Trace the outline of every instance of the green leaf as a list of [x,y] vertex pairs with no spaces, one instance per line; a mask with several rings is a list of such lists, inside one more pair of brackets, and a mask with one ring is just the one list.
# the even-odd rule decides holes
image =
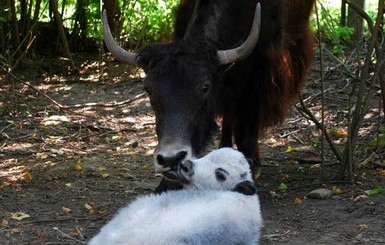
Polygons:
[[384,191],[383,187],[379,186],[378,186],[374,188],[369,190],[366,190],[365,193],[370,196],[374,196],[379,194],[383,192]]
[[278,188],[280,191],[285,191],[289,188],[288,187],[285,183],[282,182],[282,184],[281,182]]

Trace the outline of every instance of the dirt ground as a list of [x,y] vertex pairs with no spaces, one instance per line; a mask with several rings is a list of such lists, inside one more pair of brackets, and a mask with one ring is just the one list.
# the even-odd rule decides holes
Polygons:
[[[141,71],[108,59],[100,64],[95,57],[82,54],[78,62],[80,72],[69,72],[64,59],[44,59],[37,61],[24,61],[24,68],[15,73],[26,84],[4,75],[0,76],[0,218],[0,244],[14,245],[33,244],[85,244],[119,209],[136,197],[153,191],[160,179],[154,175],[152,153],[157,143],[154,127],[154,117],[147,97],[143,92],[140,79]],[[365,118],[354,155],[357,169],[353,183],[332,180],[339,168],[338,161],[325,144],[325,162],[322,168],[319,131],[310,120],[306,119],[294,109],[283,124],[267,132],[260,140],[263,165],[258,187],[264,221],[262,244],[385,244],[385,193],[367,196],[364,191],[385,188],[385,148],[375,148],[373,143],[384,120],[378,109],[378,96],[374,96],[371,108]],[[325,84],[328,89],[326,95],[326,125],[338,150],[342,152],[346,140],[348,103],[347,83],[333,64],[328,64]],[[317,68],[313,68],[303,92],[308,107],[319,119],[320,115],[320,100]],[[331,198],[321,200],[305,197],[309,192],[320,187],[334,190]],[[43,95],[45,94],[62,105],[61,109]],[[208,149],[216,148],[217,143],[215,139],[208,145]],[[32,85],[38,92],[28,85]]]

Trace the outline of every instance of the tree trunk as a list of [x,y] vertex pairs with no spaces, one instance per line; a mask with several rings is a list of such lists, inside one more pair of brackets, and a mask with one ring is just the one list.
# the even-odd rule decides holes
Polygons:
[[5,9],[9,9],[9,1],[0,1],[0,17],[4,18],[6,21],[0,23],[0,51],[3,56],[3,57],[7,58],[9,56],[5,53],[8,49],[8,44],[6,39],[8,26],[9,21],[8,17],[8,13]]
[[27,15],[28,5],[27,0],[20,0],[20,21],[19,30],[21,37],[24,37],[25,33],[25,29],[27,21]]
[[16,15],[15,2],[14,0],[10,0],[11,19],[12,27],[12,38],[13,36],[16,52],[16,56],[19,57],[22,55],[20,44],[20,35],[19,30],[18,23]]
[[30,0],[28,6],[29,4],[28,10],[26,14],[26,15],[23,31],[23,36],[26,37],[30,31],[31,22],[32,16],[32,9],[34,0]]
[[[363,37],[363,19],[354,9],[349,6],[348,11],[348,17],[347,26],[350,27],[354,28],[354,32],[351,38],[351,42],[355,43],[359,42]],[[352,3],[362,9],[364,9],[365,5],[365,0],[350,0]]]
[[71,36],[71,40],[70,43],[76,43],[76,44],[80,49],[84,48],[86,44],[87,34],[87,23],[88,25],[87,19],[87,15],[86,10],[84,6],[84,0],[78,0],[77,3],[76,11],[75,16],[75,21]]
[[41,0],[36,0],[33,17],[31,12],[31,38],[35,40],[30,49],[34,51],[35,51],[36,43],[36,39],[35,39],[37,35],[38,24],[39,16],[41,5]]
[[382,66],[382,68],[380,74],[379,81],[381,89],[382,106],[382,109],[385,117],[385,61]]
[[341,6],[340,10],[341,14],[340,19],[340,24],[342,27],[346,26],[346,2],[345,0],[341,0]]
[[56,0],[51,0],[51,5],[52,9],[55,19],[56,23],[58,27],[59,34],[61,39],[64,50],[65,55],[66,55],[70,62],[72,69],[76,69],[72,56],[70,52],[63,24],[62,19],[58,10],[58,6],[57,5]]

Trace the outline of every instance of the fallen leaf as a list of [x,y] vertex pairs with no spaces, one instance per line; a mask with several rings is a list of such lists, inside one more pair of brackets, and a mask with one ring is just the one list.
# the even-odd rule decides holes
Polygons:
[[104,179],[110,176],[110,174],[104,173],[103,175],[102,173],[102,178],[104,178]]
[[66,183],[65,186],[68,187],[72,187],[72,183]]
[[265,144],[269,145],[273,145],[277,143],[277,140],[273,139],[275,138],[271,138],[267,140],[266,139]]
[[368,195],[366,194],[362,194],[357,196],[353,199],[353,202],[362,201],[367,198],[368,198]]
[[380,176],[385,177],[385,170],[379,170],[378,173]]
[[7,219],[3,219],[2,221],[1,228],[5,229],[9,228],[9,223]]
[[27,169],[23,174],[23,179],[27,181],[33,180],[32,179],[32,175]]
[[22,123],[19,122],[15,124],[15,128],[18,129],[22,129],[23,127]]
[[348,131],[342,128],[339,128],[338,132],[341,137],[344,137],[348,135]]
[[12,229],[11,230],[11,234],[16,234],[21,233],[21,229],[19,228],[14,228]]
[[92,206],[87,203],[83,206],[87,209],[90,210],[92,210]]
[[41,159],[46,159],[50,156],[46,153],[44,152],[39,152],[35,154],[36,158]]
[[343,194],[344,192],[342,189],[335,186],[333,186],[332,189],[333,194],[338,195],[339,194]]
[[383,187],[379,186],[378,186],[374,188],[369,190],[366,190],[365,193],[370,196],[374,196],[379,194],[383,192],[384,191]]
[[311,156],[306,159],[309,161],[320,161],[320,158],[317,156]]
[[80,172],[81,170],[82,172],[82,166],[81,162],[82,164],[81,159],[78,159],[74,167],[75,170]]
[[76,229],[71,229],[68,234],[69,236],[74,237],[79,237],[81,235],[80,230]]
[[6,165],[10,166],[18,163],[18,159],[14,158],[9,158],[11,159],[7,159],[1,162],[1,164],[3,164],[4,166],[8,166]]
[[300,163],[296,160],[292,159],[288,159],[287,162],[289,164],[296,165]]
[[296,197],[294,203],[298,205],[301,204],[302,204],[303,198],[301,197]]
[[282,182],[282,184],[281,182],[278,188],[280,191],[286,191],[288,187],[285,183]]
[[51,152],[55,154],[62,155],[64,154],[64,152],[63,148],[59,149],[50,149]]
[[66,207],[62,207],[62,210],[64,214],[67,214],[71,212],[72,210],[71,209]]
[[19,221],[30,217],[29,215],[23,212],[17,212],[15,213],[11,213],[11,218]]
[[362,224],[355,226],[355,229],[360,231],[364,231],[368,230],[368,225],[366,224]]
[[314,164],[310,166],[309,169],[316,170],[321,169],[321,164]]
[[285,153],[289,153],[289,152],[293,151],[293,150],[292,146],[289,145],[285,151]]

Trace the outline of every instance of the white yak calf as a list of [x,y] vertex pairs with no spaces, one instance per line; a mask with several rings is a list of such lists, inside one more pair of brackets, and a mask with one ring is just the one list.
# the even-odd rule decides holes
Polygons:
[[184,190],[170,191],[160,194],[152,194],[140,197],[124,208],[90,241],[89,245],[220,245],[257,245],[260,237],[262,225],[259,200],[251,175],[249,164],[243,154],[231,148],[221,148],[210,153],[202,158],[181,163],[178,170],[178,179],[184,185]]

